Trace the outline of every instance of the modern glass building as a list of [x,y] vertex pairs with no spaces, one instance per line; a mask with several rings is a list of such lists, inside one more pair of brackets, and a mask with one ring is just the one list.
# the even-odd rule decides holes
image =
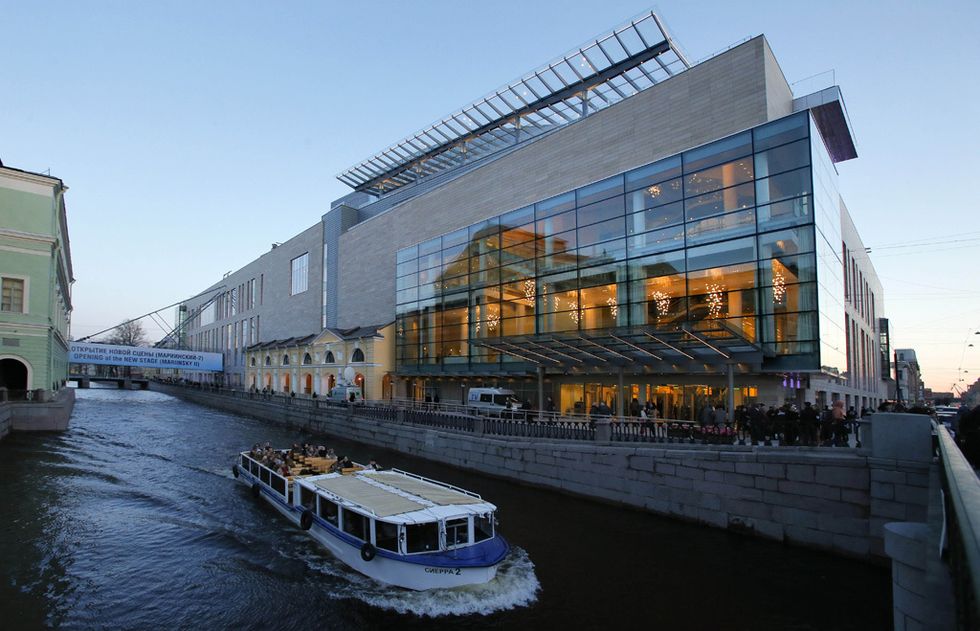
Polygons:
[[[774,372],[801,381],[800,373],[844,371],[843,329],[839,261],[831,242],[841,242],[832,220],[837,213],[833,166],[808,112],[801,112],[493,217],[397,251],[397,363],[399,371],[413,374],[495,376],[558,372],[582,383],[560,389],[562,409],[588,406],[585,385],[594,371],[676,374],[724,372],[718,368],[735,364],[741,373]],[[681,396],[659,397],[668,408],[682,405],[684,389],[668,389]],[[646,400],[653,392],[635,387],[626,396]],[[827,267],[827,279],[818,284],[818,268]],[[739,401],[759,386],[741,387]]]
[[[665,416],[689,418],[705,403],[833,401],[839,397],[856,406],[876,404],[885,394],[874,343],[883,306],[880,286],[856,230],[838,191],[838,163],[857,157],[841,92],[835,85],[809,95],[794,95],[764,37],[754,37],[698,64],[690,64],[657,16],[650,12],[604,34],[361,161],[337,176],[354,191],[333,202],[321,221],[322,248],[309,246],[310,290],[322,303],[277,311],[277,336],[265,326],[258,341],[313,334],[311,317],[323,328],[345,330],[394,322],[394,371],[388,375],[394,396],[462,400],[470,387],[507,386],[536,405],[550,395],[562,411],[584,411],[601,399],[615,408],[633,399],[655,402]],[[259,258],[248,270],[253,275],[285,274],[283,265]]]

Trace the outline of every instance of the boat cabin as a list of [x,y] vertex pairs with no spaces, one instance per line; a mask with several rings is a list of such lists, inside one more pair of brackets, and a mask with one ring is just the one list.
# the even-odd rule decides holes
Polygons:
[[494,505],[486,502],[479,495],[454,486],[395,469],[381,471],[365,470],[361,467],[328,474],[324,463],[318,464],[312,473],[285,477],[252,458],[245,452],[240,455],[240,466],[277,494],[276,501],[301,509],[311,510],[317,522],[354,545],[369,543],[381,550],[400,555],[428,554],[470,546],[494,537]]

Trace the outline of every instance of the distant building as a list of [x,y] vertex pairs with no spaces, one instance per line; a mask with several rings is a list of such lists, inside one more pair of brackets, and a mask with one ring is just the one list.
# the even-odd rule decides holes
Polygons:
[[934,391],[930,388],[924,388],[924,395],[925,403],[932,406],[943,405],[950,405],[957,397],[954,392],[938,392]]
[[895,356],[897,391],[896,396],[897,400],[908,405],[925,402],[924,386],[922,382],[921,373],[914,349],[895,349]]

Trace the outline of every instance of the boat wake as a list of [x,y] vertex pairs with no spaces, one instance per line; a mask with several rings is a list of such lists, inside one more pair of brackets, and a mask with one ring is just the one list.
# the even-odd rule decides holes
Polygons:
[[512,547],[511,552],[498,568],[495,579],[489,583],[448,589],[414,591],[382,584],[351,570],[335,559],[311,554],[305,560],[308,567],[323,574],[340,579],[328,589],[328,595],[337,600],[352,599],[361,601],[369,605],[403,614],[412,614],[423,617],[482,615],[527,606],[536,601],[541,586],[534,572],[534,566],[527,553],[522,548]]

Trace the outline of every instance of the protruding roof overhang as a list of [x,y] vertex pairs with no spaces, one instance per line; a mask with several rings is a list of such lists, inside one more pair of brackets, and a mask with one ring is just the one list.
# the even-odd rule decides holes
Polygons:
[[793,100],[794,111],[810,110],[814,120],[824,140],[825,145],[832,160],[836,163],[856,158],[858,156],[849,120],[839,86],[833,86]]
[[656,14],[649,12],[573,50],[560,58],[450,115],[339,174],[338,179],[358,191],[381,195],[434,174],[444,172],[584,117],[635,94],[690,67]]

